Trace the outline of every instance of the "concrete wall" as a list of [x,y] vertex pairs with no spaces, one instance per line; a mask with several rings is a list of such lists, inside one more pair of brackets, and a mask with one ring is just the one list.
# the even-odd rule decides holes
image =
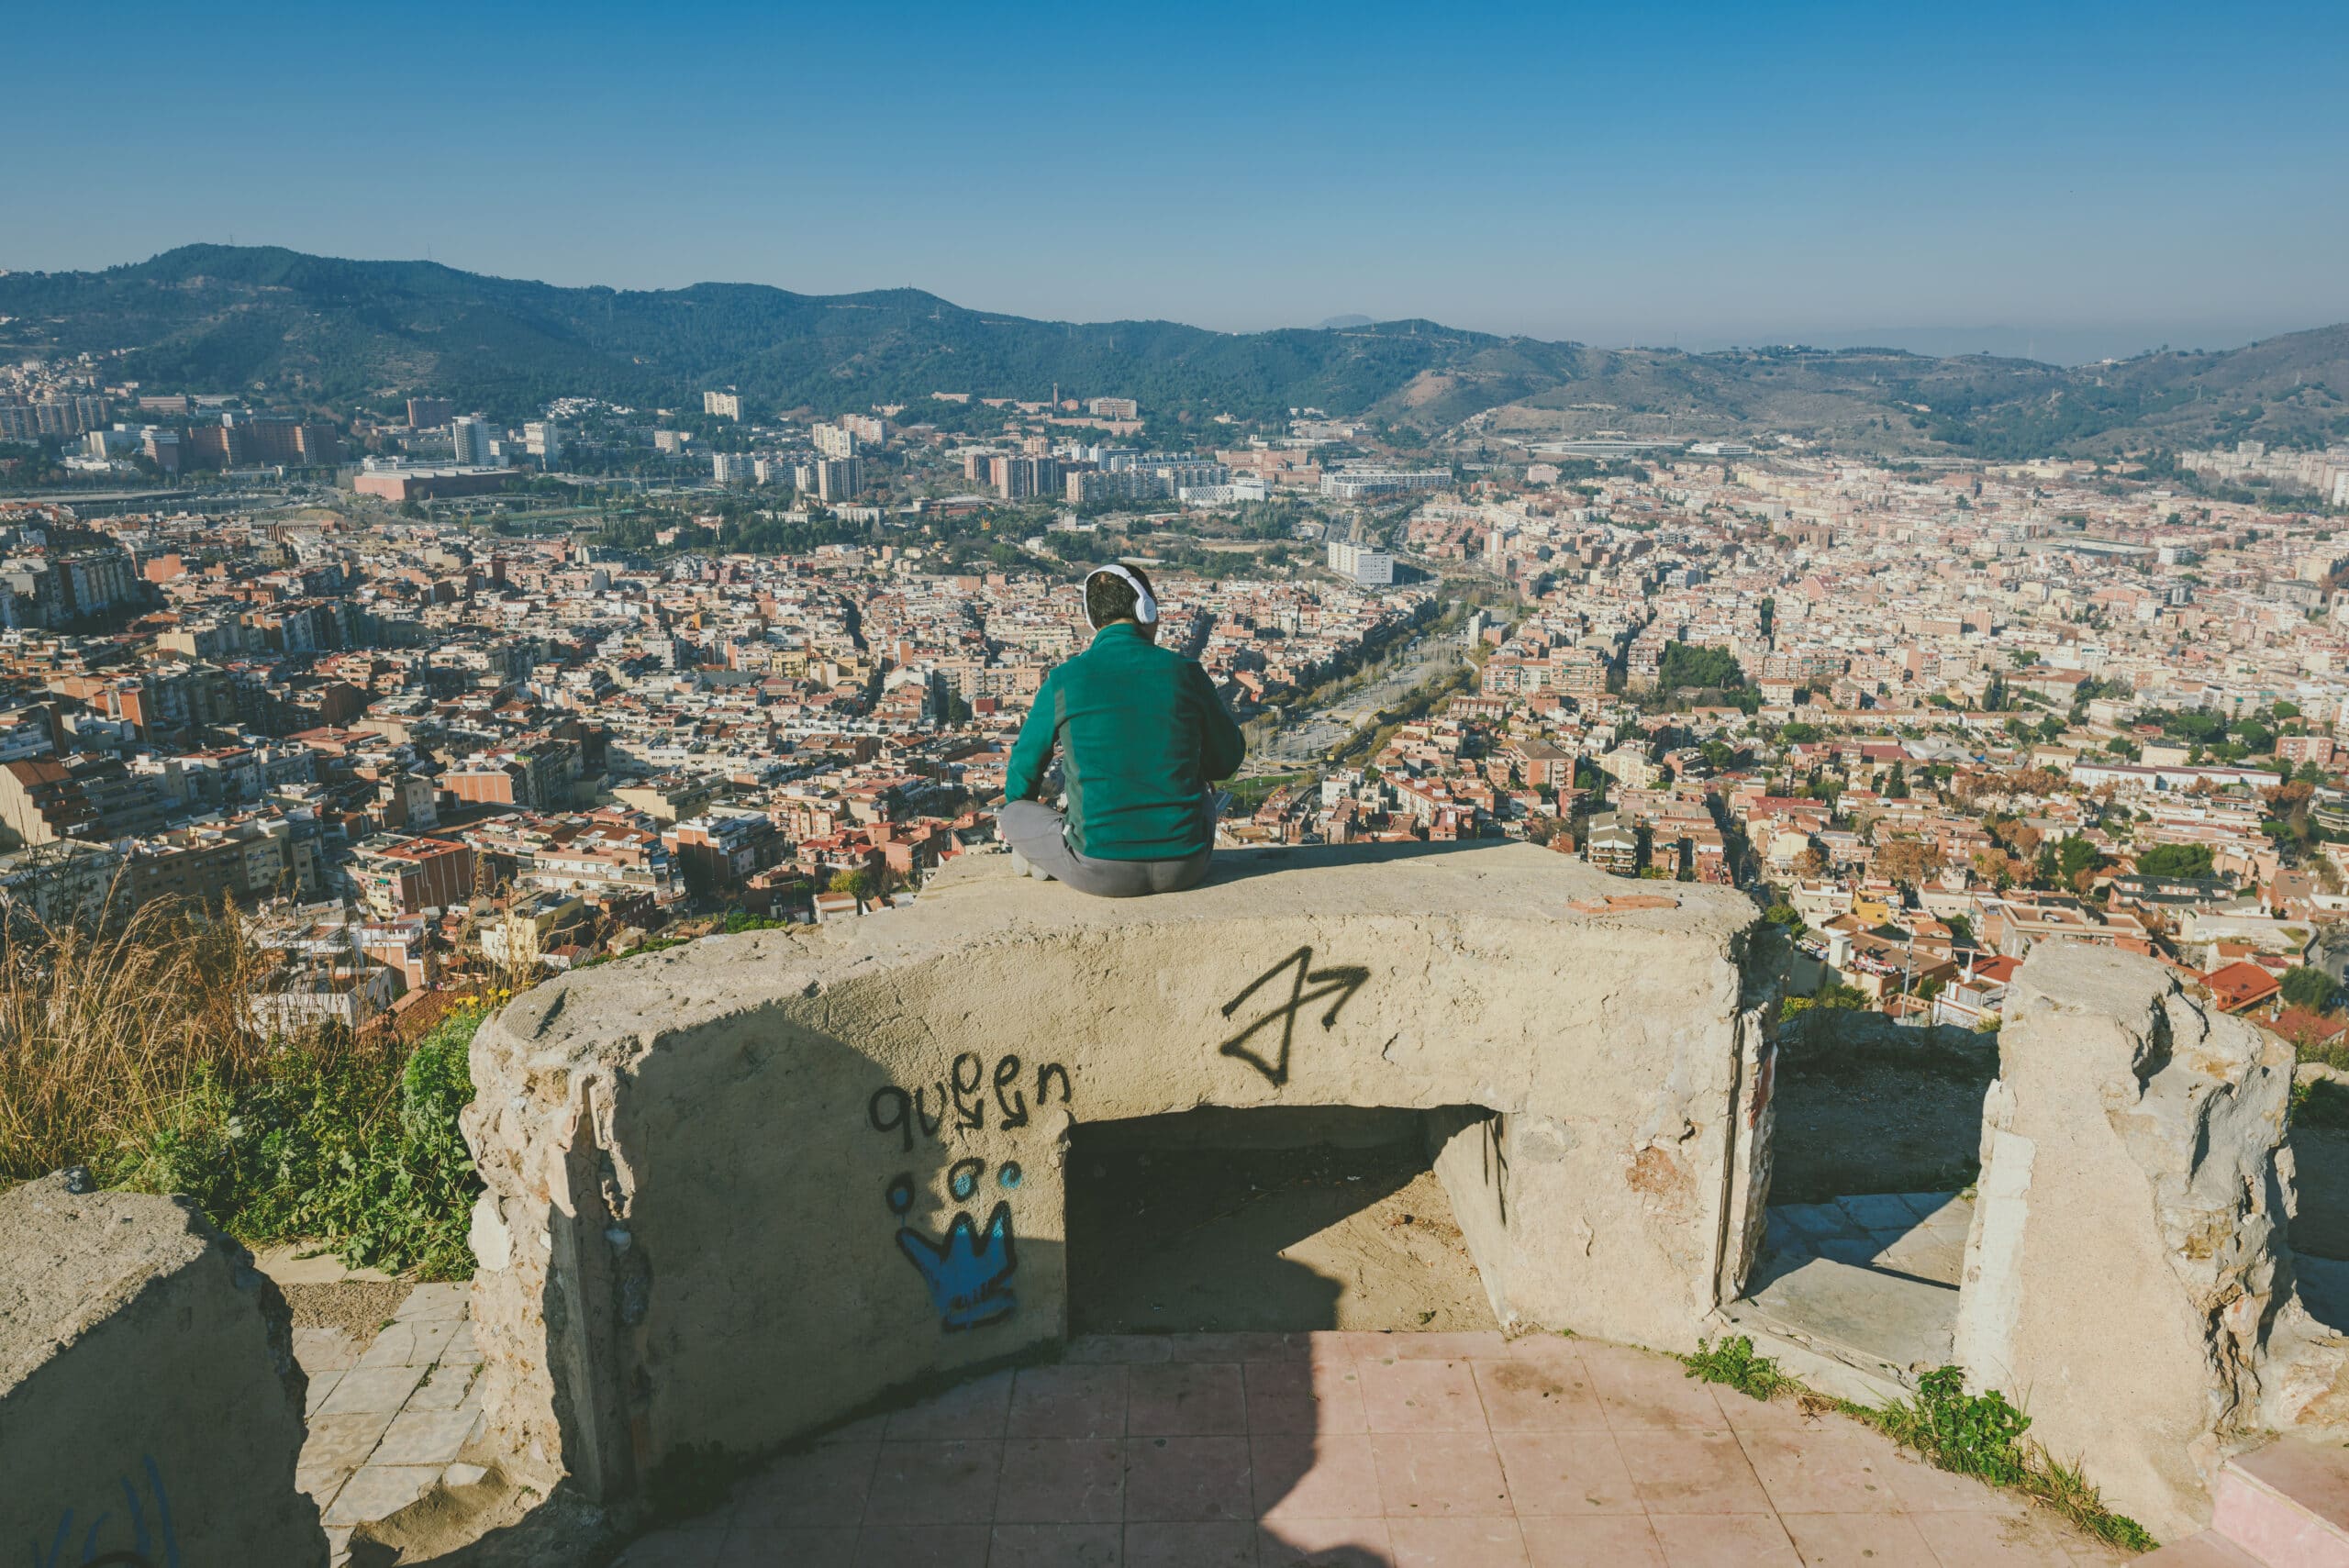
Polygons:
[[2289,1291],[2286,1176],[2278,1167],[2293,1058],[2281,1040],[2182,995],[2170,973],[2151,961],[2097,948],[2054,942],[2035,949],[2012,988],[2000,1043],[2000,1075],[1987,1095],[1981,1174],[1960,1300],[1954,1351],[1977,1385],[2004,1390],[2032,1416],[2032,1436],[2061,1458],[2078,1456],[2110,1504],[2166,1538],[2207,1524],[2218,1462],[2261,1426],[2261,1378],[2270,1374],[2269,1334]]
[[100,1561],[162,1564],[326,1564],[328,1548],[313,1502],[295,1487],[306,1380],[291,1358],[290,1316],[282,1297],[239,1248],[213,1232],[186,1199],[81,1191],[87,1182],[55,1175],[0,1195],[0,1543],[38,1568]]
[[742,934],[566,977],[519,998],[476,1036],[468,1131],[489,1189],[477,1211],[475,1308],[491,1420],[523,1460],[611,1496],[685,1441],[756,1451],[840,1418],[881,1396],[1044,1346],[1065,1334],[1064,1151],[1073,1124],[1211,1106],[1479,1106],[1502,1116],[1451,1129],[1437,1156],[1501,1319],[1679,1348],[1742,1277],[1759,1227],[1768,1118],[1768,1063],[1742,967],[1751,904],[1729,891],[1675,885],[1668,904],[1621,897],[1628,884],[1534,848],[1497,844],[1403,856],[1363,850],[1229,858],[1206,887],[1175,897],[1106,903],[1013,876],[999,857],[964,860],[907,910],[807,931]]

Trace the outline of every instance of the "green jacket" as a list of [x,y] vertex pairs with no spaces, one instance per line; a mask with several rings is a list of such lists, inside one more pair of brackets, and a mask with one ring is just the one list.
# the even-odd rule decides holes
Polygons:
[[1005,795],[1013,801],[1037,795],[1056,743],[1062,754],[1069,840],[1080,854],[1102,861],[1178,860],[1209,846],[1211,833],[1201,814],[1208,784],[1233,774],[1244,756],[1244,740],[1208,677],[1195,661],[1156,646],[1136,626],[1120,622],[1099,629],[1088,650],[1057,666],[1044,680],[1011,752]]

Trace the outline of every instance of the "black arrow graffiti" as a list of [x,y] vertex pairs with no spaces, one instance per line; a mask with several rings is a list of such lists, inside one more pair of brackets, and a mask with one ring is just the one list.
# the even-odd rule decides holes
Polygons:
[[[1273,966],[1219,1009],[1228,1020],[1249,998],[1285,970],[1294,969],[1290,994],[1286,1005],[1268,1012],[1219,1047],[1220,1054],[1243,1060],[1259,1071],[1276,1089],[1287,1083],[1296,1018],[1308,1004],[1334,997],[1319,1020],[1325,1030],[1331,1029],[1342,1006],[1368,979],[1369,970],[1360,966],[1337,966],[1318,970],[1311,969],[1313,949],[1304,945]],[[1248,1046],[1249,1040],[1277,1022],[1282,1028],[1277,1060],[1269,1061]]]

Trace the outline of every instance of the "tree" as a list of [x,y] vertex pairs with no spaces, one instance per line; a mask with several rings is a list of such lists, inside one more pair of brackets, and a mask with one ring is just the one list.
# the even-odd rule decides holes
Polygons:
[[1667,692],[1683,687],[1731,688],[1743,684],[1743,672],[1733,655],[1725,650],[1667,641],[1659,665],[1659,686]]
[[2332,1009],[2337,997],[2337,988],[2332,978],[2321,970],[2308,966],[2294,966],[2285,972],[2280,983],[2283,998],[2288,1005],[2312,1012],[2321,1013]]
[[1973,856],[1972,863],[1975,873],[2002,891],[2028,874],[2028,862],[2018,859],[2002,850],[1991,849],[1978,851]]
[[862,902],[876,899],[883,891],[883,875],[870,865],[853,871],[842,870],[835,873],[829,885],[829,892],[852,894]]
[[1943,865],[1943,856],[1938,845],[1926,840],[1897,839],[1877,848],[1874,862],[1875,868],[1899,885],[1915,888],[1938,873]]
[[2165,844],[2151,849],[2136,856],[2135,870],[2142,875],[2168,878],[2203,878],[2212,874],[2213,852],[2209,845]]
[[1889,773],[1884,793],[1887,799],[1907,799],[1911,795],[1904,764],[1896,761]]

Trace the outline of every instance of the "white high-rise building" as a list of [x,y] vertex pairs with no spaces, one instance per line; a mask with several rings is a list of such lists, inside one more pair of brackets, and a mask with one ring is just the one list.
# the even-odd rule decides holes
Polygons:
[[1390,552],[1346,539],[1331,539],[1327,546],[1327,564],[1331,571],[1348,578],[1359,586],[1386,586],[1393,584],[1395,558]]
[[453,455],[456,464],[468,466],[488,466],[494,462],[490,445],[498,434],[482,414],[458,416],[451,423]]
[[551,421],[533,421],[524,425],[526,450],[533,457],[539,459],[545,467],[552,468],[559,462],[562,455],[563,432],[561,424]]
[[811,439],[817,451],[823,457],[839,460],[854,459],[858,454],[858,440],[854,433],[843,426],[818,422],[811,427]]

